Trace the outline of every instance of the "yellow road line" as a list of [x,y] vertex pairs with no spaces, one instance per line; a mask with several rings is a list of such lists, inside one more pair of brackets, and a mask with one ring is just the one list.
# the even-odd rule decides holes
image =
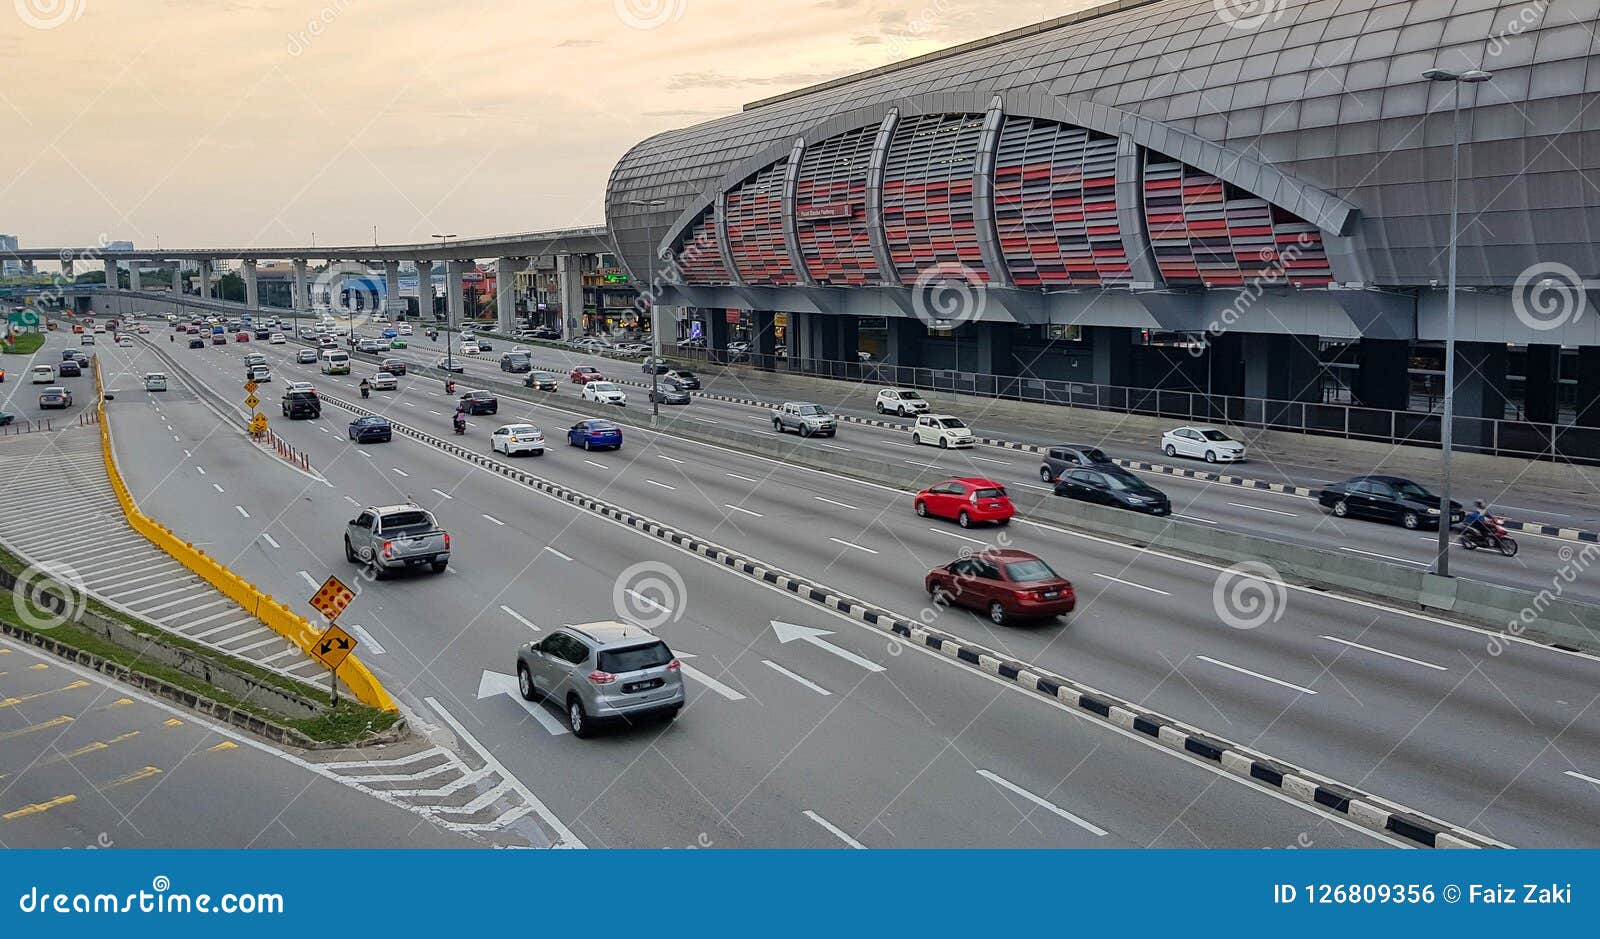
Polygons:
[[156,776],[161,774],[162,770],[153,766],[147,766],[126,775],[97,786],[97,790],[102,792],[120,786]]
[[11,707],[26,702],[38,699],[49,695],[88,687],[90,683],[82,678],[63,687],[16,697],[10,697],[0,700],[0,708]]
[[48,669],[49,665],[46,663],[39,663],[29,666],[29,669],[37,671]]
[[72,722],[74,718],[62,715],[50,720],[11,731],[0,733],[0,741],[4,741],[30,733],[66,724]]
[[174,727],[183,726],[184,722],[176,718],[170,718],[162,723],[167,727]]
[[216,752],[234,749],[238,748],[236,744],[230,741],[225,741],[209,748],[210,752]]
[[60,796],[46,802],[28,805],[8,813],[0,814],[0,820],[12,820],[48,811],[54,807],[75,802],[77,798],[76,795],[69,794]]

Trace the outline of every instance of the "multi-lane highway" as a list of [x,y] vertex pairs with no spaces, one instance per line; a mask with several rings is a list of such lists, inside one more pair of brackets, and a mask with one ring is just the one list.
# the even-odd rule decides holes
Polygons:
[[[321,420],[272,424],[290,443],[307,451],[325,482],[311,480],[242,445],[237,433],[178,381],[167,394],[121,393],[112,420],[126,476],[146,510],[200,541],[274,595],[299,596],[328,571],[343,571],[342,524],[358,505],[413,499],[436,511],[456,541],[451,574],[367,584],[351,615],[384,652],[367,658],[403,698],[440,700],[587,842],[598,844],[1006,844],[1292,844],[1307,825],[1318,845],[1375,843],[1370,836],[992,683],[950,663],[886,643],[878,634],[408,438],[358,447],[343,439],[346,414],[330,404]],[[1514,845],[1581,845],[1600,838],[1594,659],[1518,642],[1490,656],[1484,634],[1401,611],[1290,588],[1269,598],[1277,615],[1254,630],[1231,629],[1213,602],[1216,568],[1024,522],[1002,533],[1074,579],[1080,608],[1062,623],[1004,628],[952,610],[932,610],[937,626],[1216,734]],[[905,494],[661,434],[633,433],[622,452],[593,454],[560,446],[560,429],[597,411],[568,392],[536,405],[502,397],[500,421],[528,418],[551,435],[551,451],[520,466],[911,617],[929,606],[921,581],[927,568],[1002,537],[915,518]],[[669,730],[576,741],[557,716],[502,694],[516,644],[558,624],[616,618],[619,607],[660,621],[659,632],[688,657],[692,704]],[[310,380],[337,396],[355,398],[355,383],[292,364],[292,346],[232,345],[191,351],[151,336],[215,391],[242,398],[243,351],[268,353],[276,381]],[[445,435],[452,406],[437,380],[412,377],[369,403],[395,420]],[[683,418],[741,422],[761,432],[766,417],[750,409],[693,404]],[[165,367],[145,349],[111,351],[125,391],[139,372]],[[834,445],[889,451],[893,437],[848,425]],[[830,630],[826,643],[780,642],[773,621]],[[468,436],[484,450],[494,418],[478,417]],[[175,458],[168,422],[190,456]],[[986,466],[1026,477],[1032,466]]]

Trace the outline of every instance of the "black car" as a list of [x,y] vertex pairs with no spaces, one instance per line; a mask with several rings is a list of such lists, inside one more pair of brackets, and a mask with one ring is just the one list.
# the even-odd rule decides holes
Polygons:
[[1040,478],[1046,482],[1054,482],[1060,479],[1067,470],[1074,468],[1119,468],[1112,459],[1097,447],[1079,444],[1060,444],[1047,447],[1039,472]]
[[691,397],[676,382],[668,381],[660,381],[657,389],[650,392],[649,396],[650,402],[672,405],[685,405],[690,403]]
[[555,375],[545,372],[532,372],[523,381],[523,386],[537,390],[553,392],[558,391],[558,380]]
[[500,358],[499,365],[500,369],[505,372],[516,373],[529,372],[533,369],[531,356],[525,353],[507,353]]
[[498,399],[492,392],[480,390],[465,392],[461,397],[461,403],[466,413],[473,416],[485,414],[496,414],[498,410]]
[[486,337],[479,336],[476,340],[477,345],[480,352],[487,352],[493,350],[492,342]]
[[[1370,518],[1400,524],[1409,529],[1437,527],[1439,521],[1440,497],[1415,482],[1401,477],[1368,474],[1325,486],[1318,494],[1319,504],[1339,518],[1354,517]],[[1461,504],[1452,500],[1450,504],[1451,525],[1459,523],[1463,517]]]
[[75,358],[63,360],[59,365],[57,372],[58,377],[80,377],[82,374],[82,370],[77,360]]
[[1068,468],[1060,477],[1055,487],[1055,495],[1107,506],[1164,516],[1171,514],[1171,503],[1167,495],[1128,471],[1112,466],[1099,466],[1092,468],[1084,467]]
[[271,335],[271,331],[266,328],[259,328],[254,330],[254,338],[258,340],[268,340]]
[[321,408],[320,397],[313,391],[293,391],[284,395],[282,399],[282,409],[283,415],[291,420],[305,418],[320,418]]
[[370,415],[357,418],[348,425],[348,433],[349,439],[358,444],[369,442],[389,442],[392,438],[392,427],[389,421],[381,416]]
[[202,349],[206,347],[206,343],[204,339],[198,336],[192,336],[188,342],[188,348],[193,349]]
[[407,374],[407,364],[402,360],[390,358],[382,360],[379,370],[388,372],[393,375],[398,376],[403,376]]

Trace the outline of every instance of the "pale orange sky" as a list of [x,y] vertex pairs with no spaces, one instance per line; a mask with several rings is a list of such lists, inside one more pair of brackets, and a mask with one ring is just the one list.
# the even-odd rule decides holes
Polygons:
[[618,156],[653,133],[735,111],[750,100],[1095,5],[1089,0],[454,0],[16,0],[0,6],[0,56],[8,65],[0,90],[5,140],[0,146],[0,231],[20,236],[25,247],[91,243],[101,236],[148,246],[306,244],[371,243],[421,241],[445,231],[468,236],[602,223],[604,183]]

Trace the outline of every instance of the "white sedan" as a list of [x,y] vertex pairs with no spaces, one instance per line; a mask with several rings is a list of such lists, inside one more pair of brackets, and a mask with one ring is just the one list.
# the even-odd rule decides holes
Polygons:
[[583,387],[583,396],[585,400],[608,405],[626,406],[627,401],[626,396],[616,384],[606,381],[589,381]]
[[272,333],[268,340],[269,344],[285,344],[287,338],[281,333]]
[[917,445],[935,445],[941,448],[970,448],[975,446],[975,436],[970,428],[958,418],[950,415],[925,415],[918,416],[912,432],[912,442]]
[[1241,462],[1245,460],[1246,449],[1244,444],[1215,427],[1199,425],[1175,428],[1162,435],[1162,451],[1169,458],[1179,456],[1203,459],[1208,463],[1229,462]]
[[118,339],[117,345],[122,348],[132,348],[134,344],[131,338],[124,336]]
[[493,451],[505,453],[508,457],[521,453],[530,453],[536,456],[543,454],[545,449],[545,439],[539,428],[530,424],[514,424],[500,427],[491,433],[491,447]]

